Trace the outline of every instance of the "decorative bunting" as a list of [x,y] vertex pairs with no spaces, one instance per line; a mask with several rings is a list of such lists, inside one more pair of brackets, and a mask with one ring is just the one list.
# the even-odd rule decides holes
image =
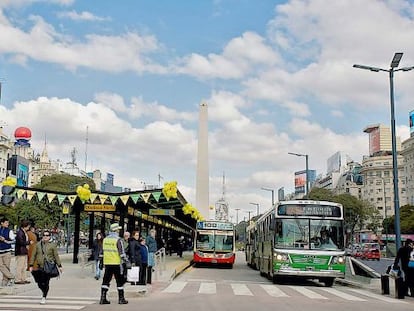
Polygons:
[[158,204],[158,202],[160,197],[162,193],[161,191],[157,192],[153,192],[152,194]]
[[148,201],[151,195],[151,193],[142,193],[141,196],[146,204],[147,202],[148,204]]
[[97,199],[98,194],[94,193],[91,193],[90,198],[91,203],[95,203],[96,197]]
[[46,195],[49,203],[50,203],[55,199],[56,195],[56,194],[51,193],[47,193]]
[[69,201],[71,204],[72,205],[73,205],[77,197],[77,195],[70,195],[67,197]]
[[129,198],[129,195],[122,195],[120,198],[124,205],[126,205]]
[[64,195],[58,194],[57,196],[58,202],[59,207],[64,201],[66,199],[66,195]]
[[18,189],[17,192],[17,197],[18,199],[22,198],[25,192],[26,191],[22,189]]
[[119,197],[115,196],[111,196],[109,197],[113,205],[115,205],[117,200],[118,200]]
[[46,194],[47,193],[41,192],[37,192],[37,197],[39,202],[41,202],[44,197]]
[[27,194],[27,198],[30,202],[35,194],[35,191],[29,190],[26,191]]
[[100,194],[99,193],[99,197],[101,204],[104,204],[108,197],[108,195]]
[[139,194],[131,194],[130,197],[134,203],[135,204],[137,203],[140,198],[141,198]]

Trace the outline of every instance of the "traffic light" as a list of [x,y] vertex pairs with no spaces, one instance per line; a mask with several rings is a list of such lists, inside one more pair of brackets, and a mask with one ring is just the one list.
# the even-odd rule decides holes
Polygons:
[[13,205],[13,204],[15,201],[15,194],[14,196],[15,187],[13,186],[2,185],[2,191],[1,204],[7,206]]
[[7,206],[13,205],[16,199],[15,194],[16,179],[9,176],[4,180],[2,187],[2,191],[1,204]]

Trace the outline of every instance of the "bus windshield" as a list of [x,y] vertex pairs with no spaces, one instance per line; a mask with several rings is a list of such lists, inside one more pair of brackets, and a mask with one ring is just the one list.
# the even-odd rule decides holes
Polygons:
[[343,240],[343,222],[339,220],[313,219],[304,219],[296,218],[292,219],[286,218],[276,220],[275,248],[296,249],[327,250],[335,251],[344,249]]
[[233,232],[219,231],[208,231],[202,232],[200,231],[197,236],[196,244],[196,248],[200,250],[221,251],[233,251]]

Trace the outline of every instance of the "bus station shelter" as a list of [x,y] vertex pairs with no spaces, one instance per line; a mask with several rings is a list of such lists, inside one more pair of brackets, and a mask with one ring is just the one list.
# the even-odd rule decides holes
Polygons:
[[73,263],[78,263],[78,259],[80,240],[80,225],[82,220],[88,227],[89,248],[93,243],[95,229],[106,233],[110,223],[118,222],[122,228],[120,234],[123,235],[124,231],[140,231],[145,237],[150,229],[155,229],[159,240],[166,241],[170,238],[176,239],[180,236],[192,237],[197,221],[189,215],[184,214],[183,209],[187,202],[177,188],[177,198],[167,198],[161,189],[144,190],[118,193],[98,192],[92,192],[89,199],[83,202],[75,192],[63,193],[24,187],[16,187],[16,195],[18,199],[34,200],[58,204],[62,209],[62,214],[67,218],[74,217],[73,242]]

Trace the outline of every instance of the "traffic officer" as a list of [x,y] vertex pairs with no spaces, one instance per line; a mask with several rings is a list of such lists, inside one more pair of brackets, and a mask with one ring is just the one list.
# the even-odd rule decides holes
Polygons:
[[110,227],[110,232],[107,237],[104,238],[103,243],[103,262],[105,269],[101,289],[101,293],[100,304],[110,304],[110,301],[107,300],[106,295],[109,289],[111,279],[114,275],[116,281],[118,293],[118,304],[127,304],[128,302],[124,296],[124,286],[125,280],[122,269],[123,269],[122,264],[127,258],[123,246],[122,240],[119,236],[119,231],[121,228],[118,223],[113,223]]

